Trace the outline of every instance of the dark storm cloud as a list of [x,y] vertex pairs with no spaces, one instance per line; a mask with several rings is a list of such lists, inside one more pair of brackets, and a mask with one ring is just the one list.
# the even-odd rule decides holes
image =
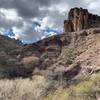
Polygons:
[[19,15],[22,17],[30,17],[28,18],[36,16],[39,14],[39,8],[38,10],[39,5],[37,1],[35,0],[0,0],[0,6],[1,8],[12,9],[13,8],[17,10]]
[[0,8],[12,8],[13,5],[12,4],[13,0],[0,0]]
[[50,7],[49,6],[56,3],[60,1],[61,0],[54,0],[56,1],[50,0],[0,0],[0,6],[1,8],[5,8],[9,9],[13,8],[17,10],[19,15],[22,17],[30,18],[33,17],[40,16],[41,13],[39,9],[41,7],[46,6]]
[[43,15],[43,12],[42,12],[38,9],[42,7],[47,7],[51,6],[51,5],[56,3],[60,1],[61,0],[54,0],[56,1],[50,0],[13,0],[13,4],[15,8],[16,10],[17,8],[18,13],[20,16],[28,18],[35,17]]
[[18,13],[21,17],[32,18],[30,17],[35,17],[39,15],[38,3],[33,0],[14,0],[13,5],[14,3],[16,10],[17,8]]
[[[100,14],[100,0],[66,0],[0,0],[0,32],[3,32],[9,29],[13,28],[16,33],[16,37],[24,41],[35,41],[42,37],[42,36],[46,35],[48,35],[41,32],[41,31],[39,32],[33,28],[33,22],[34,22],[40,19],[42,20],[38,22],[40,23],[41,23],[40,30],[42,29],[46,30],[46,27],[51,28],[49,29],[54,31],[57,30],[61,30],[63,27],[63,20],[66,19],[67,19],[67,14],[70,8],[77,6],[77,7],[81,7],[88,8],[92,13],[96,13]],[[9,16],[9,9],[14,9],[16,14],[15,13],[15,17],[13,13],[12,12]],[[5,13],[3,10],[6,10]],[[38,19],[37,20],[33,20],[36,19]],[[8,17],[10,16],[11,18]],[[2,10],[2,13],[1,11]]]
[[58,5],[56,4],[64,3],[69,6],[69,8],[77,6],[80,7],[85,7],[86,8],[88,6],[87,3],[89,1],[89,3],[92,1],[93,3],[93,0],[5,0],[0,0],[0,7],[3,8],[7,8],[8,9],[13,8],[17,10],[19,15],[20,16],[26,18],[28,18],[40,16],[44,13],[40,11],[39,8],[44,7],[49,7],[55,4]]

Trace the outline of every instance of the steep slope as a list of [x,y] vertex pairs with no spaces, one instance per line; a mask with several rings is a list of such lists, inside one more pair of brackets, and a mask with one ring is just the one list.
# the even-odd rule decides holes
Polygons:
[[19,40],[9,39],[11,38],[1,35],[0,36],[0,51],[4,51],[8,52],[15,49],[20,48],[22,44]]
[[[93,28],[95,29],[90,29],[79,31],[80,32],[64,33],[64,34],[59,37],[61,37],[65,38],[69,36],[69,41],[65,43],[67,44],[62,45],[60,49],[61,49],[58,56],[54,57],[53,57],[55,54],[56,56],[57,50],[56,53],[53,51],[44,52],[46,57],[43,58],[43,55],[42,57],[42,61],[39,67],[38,68],[42,70],[46,70],[47,70],[47,76],[51,75],[52,76],[54,75],[56,77],[60,75],[60,73],[62,73],[61,75],[64,75],[64,78],[68,78],[69,80],[73,79],[73,78],[84,70],[87,71],[89,71],[89,73],[95,73],[95,72],[100,70],[99,64],[100,64],[99,60],[100,56],[99,57],[100,49],[99,51],[100,35],[100,28]],[[46,71],[45,72],[43,71],[44,73],[44,75],[46,75]],[[43,74],[41,70],[40,73],[42,73]],[[54,45],[57,46],[57,44]],[[75,66],[76,70],[74,68]],[[64,43],[63,41],[62,44]],[[54,55],[52,56],[50,55]],[[48,73],[49,72],[51,73]]]
[[[100,59],[100,46],[100,28],[92,28],[94,29],[81,30],[83,31],[69,33],[70,34],[71,40],[70,44],[66,45],[62,47],[61,53],[54,64],[50,66],[47,70],[47,75],[50,77],[52,77],[53,80],[57,80],[59,85],[57,87],[55,90],[51,90],[43,99],[44,100],[56,100],[54,99],[61,100],[99,100],[100,94]],[[68,33],[64,33],[64,34],[68,34]],[[46,74],[46,73],[44,74],[45,76]],[[51,74],[50,72],[51,70]],[[54,83],[53,85],[55,85]],[[67,83],[67,87],[66,85]]]

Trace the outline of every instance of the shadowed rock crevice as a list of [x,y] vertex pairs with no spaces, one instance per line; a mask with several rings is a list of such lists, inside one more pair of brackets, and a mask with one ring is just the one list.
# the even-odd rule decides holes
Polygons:
[[64,76],[66,81],[72,80],[75,76],[79,74],[81,70],[81,68],[80,64],[76,63],[78,64],[75,64],[71,65],[71,67],[63,74],[63,78]]

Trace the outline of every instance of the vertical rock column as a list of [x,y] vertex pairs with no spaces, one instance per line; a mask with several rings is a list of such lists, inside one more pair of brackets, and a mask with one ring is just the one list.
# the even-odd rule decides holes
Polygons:
[[64,23],[64,32],[81,31],[80,30],[94,27],[100,27],[100,16],[94,15],[90,13],[89,13],[87,9],[80,8],[74,7],[76,8],[72,8],[68,14],[68,20],[65,20]]

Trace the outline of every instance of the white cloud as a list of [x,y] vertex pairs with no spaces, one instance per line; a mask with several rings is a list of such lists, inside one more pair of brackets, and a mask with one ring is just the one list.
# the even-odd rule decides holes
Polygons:
[[15,39],[20,39],[25,43],[29,43],[37,41],[40,39],[42,39],[40,38],[44,35],[42,33],[34,29],[33,30],[32,23],[30,22],[26,22],[28,21],[24,22],[24,24],[22,28],[20,29],[19,29],[15,27],[13,27],[13,29],[15,33]]
[[52,18],[49,17],[51,16],[47,16],[45,17],[44,17],[41,24],[42,26],[42,28],[49,27],[50,27],[50,28],[54,26],[54,23]]
[[[52,28],[56,30],[63,30],[63,22],[66,18],[67,20],[67,14],[70,8],[77,6],[77,7],[81,7],[88,8],[90,12],[97,14],[100,14],[100,0],[0,0],[0,33],[3,34],[4,34],[5,31],[11,28],[14,30],[15,36],[16,39],[20,39],[24,41],[25,42],[34,42],[41,38],[45,37],[49,33],[44,33],[41,31],[48,27],[52,29]],[[34,21],[38,22],[42,25],[40,27],[38,26],[34,28],[33,29],[32,22]],[[48,35],[52,34],[56,34],[53,32],[52,32]]]
[[0,12],[3,16],[4,17],[8,20],[14,20],[12,21],[17,20],[19,19],[19,18],[17,13],[15,9],[6,9],[2,8],[1,7]]
[[89,10],[89,11],[95,14],[99,14],[100,16],[100,9],[99,11],[100,7],[100,0],[91,1],[93,0],[90,1],[90,0],[89,1],[89,3],[87,7]]

